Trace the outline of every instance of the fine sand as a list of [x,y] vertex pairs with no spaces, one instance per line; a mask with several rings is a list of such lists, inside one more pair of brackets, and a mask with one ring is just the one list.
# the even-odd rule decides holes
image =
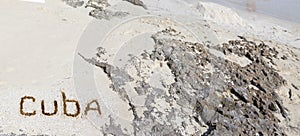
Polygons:
[[[287,135],[296,135],[300,133],[300,72],[300,24],[246,11],[231,9],[217,4],[206,2],[198,2],[191,0],[148,0],[143,2],[146,8],[121,0],[108,0],[110,6],[106,9],[121,14],[112,14],[108,18],[98,19],[88,15],[92,7],[86,8],[82,7],[74,8],[59,0],[48,0],[44,3],[36,3],[21,1],[1,0],[0,5],[0,82],[0,135],[26,134],[31,135],[91,135],[120,134],[135,135],[136,131],[132,121],[137,116],[143,117],[145,109],[144,104],[149,98],[145,95],[140,95],[134,91],[134,87],[139,85],[135,82],[124,85],[128,98],[123,94],[109,87],[113,79],[108,78],[108,73],[92,65],[95,63],[88,59],[93,58],[124,69],[136,76],[132,76],[135,81],[141,81],[145,78],[150,85],[165,91],[164,88],[174,82],[173,74],[168,67],[167,63],[154,63],[146,61],[139,65],[141,57],[131,57],[153,50],[155,44],[151,36],[162,30],[170,30],[171,37],[179,40],[213,46],[217,46],[230,40],[238,39],[239,35],[257,43],[263,42],[278,51],[279,59],[275,59],[274,69],[286,80],[286,84],[273,91],[279,95],[284,107],[287,108],[288,118],[284,118],[277,112],[273,114],[280,120],[279,124]],[[77,117],[65,116],[62,92],[66,94],[67,99],[78,100],[80,105],[80,113]],[[207,49],[210,53],[238,64],[243,67],[251,63],[248,59],[233,54],[225,55],[219,51]],[[197,121],[191,122],[181,129],[181,135],[200,135],[207,131],[207,125],[195,128]],[[30,112],[35,110],[36,114],[32,116],[25,116],[20,113],[20,103],[23,96],[31,96],[35,98],[35,103],[28,99],[24,105],[23,110]],[[170,103],[156,97],[154,106],[158,112],[166,113]],[[56,115],[50,116],[42,115],[41,100],[45,100],[46,111],[52,112],[54,99],[58,102],[58,111]],[[90,111],[88,115],[84,113],[88,104],[94,100],[100,104],[101,115],[96,111]],[[127,77],[123,75],[118,78],[118,83],[127,82]],[[71,103],[67,112],[75,112],[76,108]],[[186,119],[178,117],[173,124],[179,124]],[[168,122],[167,117],[162,116],[157,122]],[[192,115],[187,107],[180,112]],[[96,55],[102,50],[97,47],[104,47],[105,53]],[[132,114],[133,108],[131,104],[136,105],[136,113]],[[175,104],[175,108],[181,107]],[[92,107],[98,106],[93,103]]]

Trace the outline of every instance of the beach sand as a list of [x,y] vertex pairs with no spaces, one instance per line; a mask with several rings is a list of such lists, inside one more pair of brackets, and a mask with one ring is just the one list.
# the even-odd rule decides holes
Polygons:
[[[106,12],[103,16],[102,11],[93,12],[94,17],[88,15],[94,8],[81,6],[76,8],[67,5],[64,1],[56,0],[39,3],[5,0],[0,2],[0,42],[0,93],[0,135],[24,134],[29,135],[93,135],[116,134],[139,135],[137,128],[146,124],[137,124],[136,117],[146,118],[145,111],[150,110],[145,105],[146,101],[152,100],[147,94],[152,92],[138,92],[136,88],[143,80],[152,87],[163,92],[175,82],[173,74],[166,61],[141,61],[141,54],[150,55],[156,45],[153,36],[159,32],[167,30],[157,37],[164,38],[174,38],[178,40],[209,45],[202,48],[214,55],[242,66],[251,65],[249,59],[232,54],[227,55],[208,46],[216,47],[231,40],[239,40],[238,35],[258,44],[262,42],[278,51],[278,58],[273,58],[274,64],[270,64],[274,69],[286,82],[279,88],[273,91],[278,94],[288,114],[288,118],[283,117],[281,112],[270,112],[280,120],[278,124],[286,135],[296,135],[300,133],[300,111],[296,110],[300,107],[300,67],[300,24],[263,15],[226,7],[210,2],[159,0],[143,1],[144,7],[132,4],[126,1],[118,0],[108,1],[111,6],[105,7]],[[155,108],[150,112],[155,121],[148,124],[164,124],[173,127],[163,130],[158,125],[156,130],[145,127],[143,131],[160,132],[175,134],[167,130],[177,126],[176,134],[184,135],[200,135],[206,132],[210,126],[205,123],[201,126],[196,120],[192,120],[193,111],[191,105],[185,107],[175,102],[167,102],[158,92],[149,106]],[[80,101],[80,113],[77,117],[65,116],[64,111],[63,91],[66,95],[67,99]],[[35,103],[27,99],[24,111],[29,112],[35,110],[36,114],[32,116],[25,116],[20,113],[21,98],[25,96],[31,96],[35,98]],[[57,114],[52,116],[42,115],[41,100],[45,100],[46,110],[50,113],[55,99],[58,103]],[[100,104],[101,114],[94,110],[85,115],[86,108],[94,99]],[[164,115],[172,109],[170,103],[174,104],[173,109],[181,109],[173,112],[177,118],[171,121]],[[76,108],[70,102],[68,112],[75,112]],[[105,62],[101,68],[94,66],[96,62]],[[213,68],[207,66],[206,71],[210,72]],[[119,90],[123,89],[127,90],[125,94]],[[182,99],[178,94],[178,102]],[[98,106],[93,103],[92,107]],[[127,71],[131,76],[126,75]],[[112,88],[111,83],[115,83]]]

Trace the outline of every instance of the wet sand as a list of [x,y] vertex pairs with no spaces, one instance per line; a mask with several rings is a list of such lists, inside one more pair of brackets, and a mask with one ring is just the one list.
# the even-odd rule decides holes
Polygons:
[[240,10],[244,10],[250,12],[255,12],[261,14],[278,18],[284,20],[300,23],[300,15],[298,14],[300,11],[300,1],[290,0],[238,0],[240,1],[232,0],[211,0],[211,2],[213,2],[218,3],[231,8],[235,8]]

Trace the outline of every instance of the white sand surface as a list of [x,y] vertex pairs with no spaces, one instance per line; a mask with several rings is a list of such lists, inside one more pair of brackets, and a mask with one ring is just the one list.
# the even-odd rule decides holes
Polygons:
[[[0,5],[0,117],[0,135],[24,134],[31,135],[102,135],[101,125],[112,123],[111,118],[125,129],[128,134],[133,135],[134,131],[130,121],[134,118],[127,103],[120,99],[117,93],[109,90],[110,81],[103,72],[97,69],[83,60],[78,53],[90,58],[96,53],[96,48],[100,45],[106,48],[109,55],[106,61],[121,67],[125,67],[134,74],[135,68],[125,65],[129,59],[127,53],[136,55],[153,48],[154,42],[149,37],[159,31],[171,27],[181,32],[177,39],[205,43],[209,40],[213,46],[232,39],[237,39],[237,36],[243,36],[258,42],[263,41],[280,50],[280,55],[288,55],[288,61],[276,62],[278,71],[287,81],[287,85],[277,91],[289,112],[290,121],[282,119],[281,125],[288,135],[297,135],[300,131],[300,105],[300,90],[295,89],[292,84],[300,87],[300,63],[295,59],[300,59],[300,24],[273,18],[258,14],[251,14],[245,11],[235,10],[216,4],[191,1],[169,0],[148,0],[144,2],[148,10],[142,8],[120,0],[113,0],[109,1],[113,10],[127,11],[129,15],[123,18],[113,18],[109,20],[97,20],[88,15],[91,8],[73,8],[58,0],[48,0],[44,3],[36,3],[21,1],[1,0]],[[162,88],[157,79],[162,75],[169,78],[162,78],[158,80],[168,84],[173,83],[172,72],[167,70],[167,64],[149,63],[143,65],[156,72],[152,74],[145,74],[151,85]],[[81,111],[80,115],[76,117],[67,117],[63,112],[62,91],[66,93],[68,99],[79,100]],[[20,101],[23,96],[33,96],[37,101],[33,103],[28,103],[25,110],[36,110],[36,115],[28,117],[20,114]],[[100,117],[96,112],[85,116],[84,111],[87,103],[95,99],[99,101],[102,113]],[[58,113],[53,116],[46,116],[41,113],[41,100],[46,101],[46,108],[51,108],[54,100],[58,100]],[[143,105],[145,98],[132,92],[127,94],[136,105]],[[222,56],[241,65],[249,64],[247,59],[234,56]],[[201,127],[197,129],[187,127],[184,131],[186,135],[205,131],[207,127]],[[165,110],[168,104],[157,98],[157,110]],[[138,108],[138,115],[143,116],[143,108]],[[288,95],[290,87],[293,94],[291,100]],[[128,90],[133,89],[134,83],[130,86],[126,86]],[[181,120],[173,121],[179,124]],[[162,123],[166,118],[161,118]],[[71,105],[70,111],[74,111]]]

